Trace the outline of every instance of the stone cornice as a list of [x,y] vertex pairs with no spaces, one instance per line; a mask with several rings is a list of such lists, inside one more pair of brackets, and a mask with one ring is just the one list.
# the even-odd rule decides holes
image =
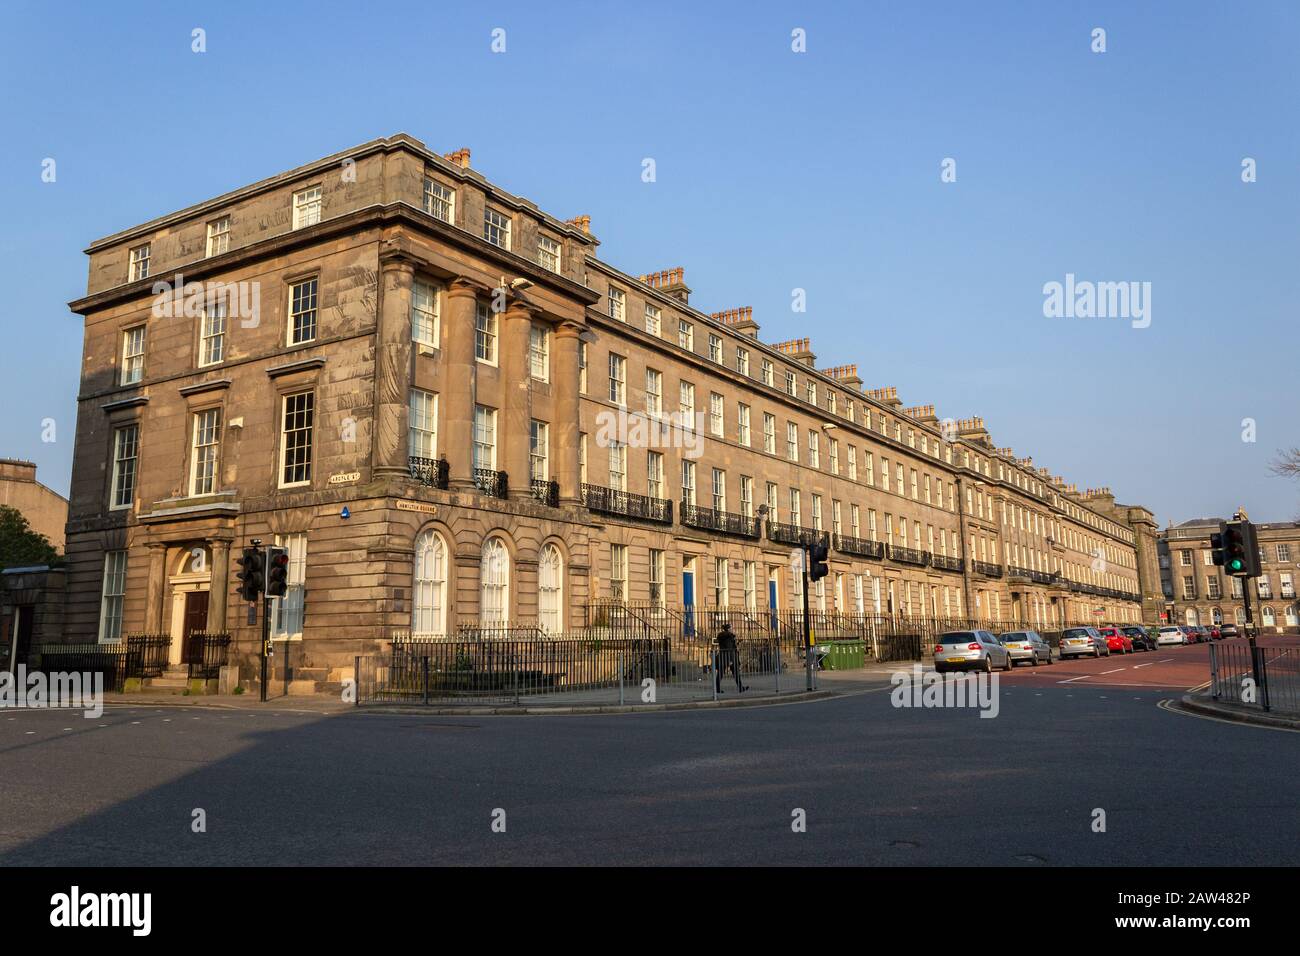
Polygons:
[[[169,280],[178,273],[184,275],[187,283],[263,260],[283,255],[296,248],[359,232],[369,227],[407,226],[494,262],[493,268],[529,278],[537,285],[546,286],[587,306],[600,300],[600,295],[586,286],[550,271],[516,253],[502,249],[465,230],[448,224],[404,202],[375,204],[321,222],[315,225],[274,236],[211,258],[198,258],[168,271],[91,294],[68,303],[70,310],[83,316],[139,298],[152,296],[155,283]],[[424,262],[415,249],[406,249],[417,263]]]

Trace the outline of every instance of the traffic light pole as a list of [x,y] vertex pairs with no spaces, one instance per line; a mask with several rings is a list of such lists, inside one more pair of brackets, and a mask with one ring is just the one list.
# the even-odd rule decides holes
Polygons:
[[803,626],[805,646],[806,676],[806,690],[811,692],[814,688],[815,678],[815,666],[813,656],[812,636],[810,623],[809,604],[809,566],[811,559],[811,551],[808,545],[803,545],[804,557],[802,564],[803,606]]
[[264,596],[262,603],[261,650],[260,698],[262,702],[266,702],[268,698],[267,694],[268,676],[268,664],[270,644],[270,621],[271,599]]

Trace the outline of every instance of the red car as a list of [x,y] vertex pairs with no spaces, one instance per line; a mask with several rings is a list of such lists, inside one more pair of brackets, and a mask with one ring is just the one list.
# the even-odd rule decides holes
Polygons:
[[1211,625],[1209,631],[1211,640],[1219,640],[1223,638],[1219,627]]
[[1109,650],[1123,654],[1133,653],[1133,646],[1132,639],[1116,627],[1112,626],[1103,626],[1098,629],[1102,636],[1106,639]]

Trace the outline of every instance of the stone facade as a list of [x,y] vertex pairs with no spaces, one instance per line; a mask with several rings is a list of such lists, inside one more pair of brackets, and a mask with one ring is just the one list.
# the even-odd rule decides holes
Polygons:
[[22,513],[34,531],[45,536],[59,553],[64,550],[65,527],[68,515],[68,500],[36,480],[37,466],[31,462],[9,459],[0,459],[0,504],[14,508]]
[[[1084,492],[992,441],[980,418],[940,421],[932,406],[905,407],[892,388],[864,389],[853,365],[818,370],[809,339],[767,346],[748,308],[705,314],[692,307],[682,268],[631,276],[600,260],[587,216],[563,222],[491,184],[470,167],[467,149],[443,157],[398,133],[92,243],[87,296],[71,304],[85,319],[85,350],[68,533],[68,632],[86,640],[139,631],[181,634],[200,625],[231,632],[246,653],[256,635],[234,593],[232,555],[254,537],[290,545],[295,596],[276,611],[277,633],[295,642],[306,666],[337,673],[396,629],[448,633],[464,618],[536,622],[559,631],[579,625],[590,599],[795,607],[797,582],[788,570],[791,542],[814,528],[833,535],[832,572],[813,599],[826,608],[1053,623],[1069,620],[1138,620],[1160,606],[1154,524],[1145,508],[1117,505],[1107,489]],[[186,290],[238,289],[219,332],[213,305],[166,315],[180,273]]]
[[[1174,623],[1207,625],[1244,622],[1244,592],[1242,579],[1229,576],[1212,563],[1210,537],[1218,528],[1218,519],[1194,519],[1161,531],[1159,542],[1159,559],[1166,618]],[[1261,554],[1261,576],[1254,580],[1251,596],[1252,614],[1262,633],[1300,633],[1300,606],[1297,602],[1297,581],[1300,577],[1300,522],[1269,522],[1256,525]]]

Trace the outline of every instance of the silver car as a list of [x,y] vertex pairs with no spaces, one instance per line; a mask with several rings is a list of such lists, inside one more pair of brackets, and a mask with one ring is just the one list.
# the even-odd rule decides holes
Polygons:
[[1004,633],[999,636],[999,641],[1007,650],[1013,664],[1017,661],[1029,661],[1033,667],[1044,661],[1049,664],[1053,663],[1050,644],[1035,631],[1025,630]]
[[1107,641],[1096,628],[1088,626],[1065,629],[1062,633],[1060,645],[1060,656],[1062,660],[1072,657],[1086,656],[1101,657],[1111,655]]
[[934,660],[936,673],[942,673],[953,670],[981,670],[987,674],[996,667],[1009,671],[1012,666],[1010,654],[992,633],[982,630],[944,632],[936,641]]

